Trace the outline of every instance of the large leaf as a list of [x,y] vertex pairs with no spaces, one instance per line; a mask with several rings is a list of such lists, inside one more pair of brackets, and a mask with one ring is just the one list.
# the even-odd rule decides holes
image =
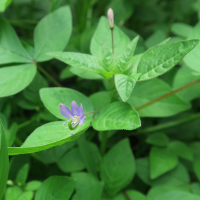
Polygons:
[[174,154],[170,149],[166,148],[152,147],[151,151],[150,152],[150,176],[153,180],[154,179],[167,172],[175,168],[178,163],[178,159],[176,155],[174,155]]
[[[199,78],[195,76],[192,74],[193,70],[192,70],[185,65],[183,65],[177,72],[174,78],[173,83],[173,88],[174,90],[179,88],[183,86],[199,79]],[[197,85],[194,85],[181,91],[177,93],[183,99],[187,101],[190,101],[200,96],[200,92],[199,87],[200,89],[200,84],[195,84]],[[193,53],[192,51],[191,53]]]
[[75,182],[74,178],[69,177],[65,176],[51,176],[43,182],[39,189],[38,189],[36,193],[35,200],[48,200],[52,199],[61,200],[69,200],[74,190],[75,186]]
[[72,174],[72,178],[73,176],[76,180],[76,194],[73,196],[73,200],[101,200],[101,198],[103,190],[103,186],[104,184],[97,179],[91,174],[88,174],[84,172],[79,172],[81,173],[76,173]]
[[19,92],[29,85],[33,79],[36,73],[36,69],[35,65],[31,64],[26,64],[22,65],[14,66],[10,67],[6,67],[0,68],[0,97],[10,96]]
[[[111,31],[110,31],[108,19],[105,17],[101,17],[97,28],[92,38],[90,48],[92,54],[98,57],[100,57],[100,45],[102,42],[107,45],[111,52],[112,50],[112,46]],[[130,40],[129,39],[116,25],[114,29],[113,28],[114,42],[114,56],[118,56],[124,49],[128,44]]]
[[143,54],[137,67],[137,73],[141,73],[142,74],[139,79],[140,80],[146,80],[154,78],[166,72],[173,67],[188,53],[199,43],[199,40],[189,40],[185,41],[180,41],[175,43],[159,45],[151,48],[148,50]]
[[[149,81],[139,82],[138,82],[127,102],[132,106],[136,108],[137,108],[155,99],[172,91],[172,90],[168,84],[167,84],[163,81],[159,79],[153,79]],[[180,98],[175,94],[174,94],[170,96],[154,103],[146,107],[141,109],[138,111],[140,116],[143,117],[162,117],[171,116],[181,112],[190,108],[190,104],[186,102]]]
[[24,48],[21,43],[12,27],[4,19],[0,19],[0,64],[13,63],[27,63],[32,62],[32,58],[31,57]]
[[115,102],[103,108],[100,112],[99,116],[92,121],[92,125],[94,129],[101,131],[112,130],[122,130],[120,129],[132,130],[137,128],[141,126],[140,118],[139,118],[138,114],[134,109],[134,108],[129,105],[129,104],[121,102]]
[[1,187],[0,192],[0,199],[2,199],[6,186],[8,176],[9,168],[9,162],[7,146],[6,142],[4,129],[0,118],[0,189]]
[[[47,109],[54,115],[58,118],[66,120],[66,118],[61,115],[59,108],[59,104],[63,104],[69,107],[70,108],[71,106],[71,102],[74,100],[80,107],[80,103],[82,103],[83,107],[84,113],[87,113],[93,111],[93,107],[92,104],[88,98],[79,92],[76,91],[71,89],[65,88],[45,88],[40,90],[40,96],[42,101]],[[93,116],[91,115],[90,115],[86,117],[86,119]]]
[[65,47],[68,42],[72,29],[72,23],[71,14],[70,10],[68,6],[64,6],[51,13],[46,16],[39,22],[34,31],[34,36],[35,52],[34,59],[37,61],[45,61],[51,59],[49,56],[45,55],[46,52],[53,51],[62,51]]
[[163,147],[167,146],[169,143],[169,139],[166,134],[160,133],[155,133],[151,135],[146,139],[146,143],[148,143],[156,146]]
[[116,66],[115,70],[119,73],[123,73],[126,70],[135,50],[139,37],[138,35],[137,37],[132,40],[126,47],[122,53],[117,57]]
[[13,147],[8,148],[9,155],[25,154],[30,153],[41,151],[52,147],[57,145],[61,145],[65,143],[65,142],[77,140],[76,139],[89,127],[90,123],[90,119],[86,119],[83,124],[84,125],[79,126],[74,135],[71,136],[70,134],[72,131],[68,129],[63,128],[63,123],[62,121],[49,123],[42,126],[38,128],[31,134],[29,136],[25,141],[21,147]]
[[128,139],[124,139],[111,148],[111,150],[105,155],[101,164],[101,177],[105,183],[105,188],[107,192],[110,196],[114,195],[125,187],[130,183],[134,176],[135,172],[135,160]]
[[97,73],[97,74],[101,72],[99,71],[104,71],[106,70],[102,67],[101,66],[99,60],[95,57],[91,55],[83,54],[79,53],[65,52],[48,52],[47,55],[57,58],[57,59],[62,61],[68,64],[73,66],[74,67],[85,70],[90,72]]
[[121,98],[124,102],[129,98],[134,87],[140,75],[140,74],[129,75],[129,76],[122,74],[118,74],[116,75],[115,76],[115,85],[118,92]]

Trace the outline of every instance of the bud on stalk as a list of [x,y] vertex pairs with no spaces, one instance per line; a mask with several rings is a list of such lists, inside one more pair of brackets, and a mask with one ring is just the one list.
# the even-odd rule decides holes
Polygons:
[[110,8],[109,8],[107,13],[108,19],[110,26],[111,29],[115,28],[114,27],[114,14],[112,9]]

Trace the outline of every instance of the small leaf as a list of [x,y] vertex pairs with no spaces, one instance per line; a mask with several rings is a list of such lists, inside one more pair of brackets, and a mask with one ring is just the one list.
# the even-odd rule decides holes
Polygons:
[[115,67],[115,63],[113,55],[108,47],[103,43],[101,45],[101,59],[103,68],[108,72],[111,72]]
[[176,35],[186,38],[188,38],[188,37],[193,30],[193,27],[187,24],[181,23],[173,23],[171,27],[171,32],[175,34]]
[[29,85],[33,79],[36,73],[36,66],[32,64],[23,64],[25,65],[12,66],[0,68],[0,97],[3,97],[13,95],[19,92]]
[[137,68],[137,73],[141,73],[142,74],[139,79],[140,80],[146,80],[154,78],[166,72],[173,67],[188,53],[199,43],[199,40],[195,39],[193,40],[181,41],[173,43],[161,45],[156,46],[149,49],[144,53],[140,60],[139,64]]
[[167,146],[169,143],[169,139],[166,134],[160,133],[155,133],[151,135],[146,139],[146,143],[148,143],[156,146],[163,147]]
[[13,28],[12,28],[6,20],[2,19],[0,19],[0,28],[1,26],[0,35],[0,64],[13,63],[28,63],[32,62],[32,58],[31,57],[24,48],[21,43]]
[[6,186],[8,176],[9,168],[9,160],[7,146],[6,142],[4,129],[0,118],[0,199],[2,199]]
[[167,148],[163,148],[153,147],[150,152],[150,176],[153,180],[154,179],[160,176],[176,167],[178,163],[178,159],[177,158],[172,151]]
[[104,71],[106,70],[102,67],[101,66],[98,59],[95,57],[90,55],[78,53],[66,52],[48,52],[47,55],[57,58],[57,59],[62,61],[74,67],[81,69],[98,74],[100,74],[100,71]]
[[61,145],[65,143],[65,142],[72,141],[76,140],[79,136],[87,130],[90,125],[91,119],[86,119],[82,125],[78,127],[74,135],[70,136],[71,131],[68,129],[64,129],[63,126],[63,121],[54,122],[46,124],[38,128],[30,134],[21,147],[9,147],[8,149],[9,155],[25,154],[30,153],[41,151],[52,147],[57,145]]
[[137,37],[132,40],[126,47],[122,53],[117,57],[116,66],[115,70],[119,73],[122,73],[127,69],[129,62],[131,59],[135,50],[139,37],[138,35]]
[[[79,92],[71,89],[65,88],[60,88],[56,87],[58,88],[44,88],[40,90],[40,96],[42,101],[47,109],[54,115],[58,118],[61,119],[66,120],[66,118],[61,115],[59,108],[59,104],[63,104],[71,108],[71,102],[74,100],[80,107],[80,103],[82,103],[83,107],[84,113],[92,112],[93,111],[93,107],[91,101],[85,96]],[[90,115],[86,117],[86,119],[92,117],[92,115]]]
[[62,171],[66,173],[70,173],[80,171],[84,169],[85,169],[85,164],[82,158],[79,148],[74,148],[72,149],[68,152],[57,162],[58,166]]
[[24,189],[27,191],[34,191],[38,189],[41,185],[41,182],[36,180],[35,181],[31,181],[27,183]]
[[104,184],[101,182],[91,174],[85,173],[86,172],[82,172],[78,173],[73,173],[72,176],[73,177],[76,179],[76,192],[74,196],[73,195],[73,200],[101,200],[101,197],[103,192],[103,188]]
[[134,176],[135,172],[135,161],[134,156],[131,149],[130,144],[128,139],[124,139],[111,148],[111,150],[105,155],[101,164],[101,177],[102,179],[105,183],[105,188],[107,192],[110,196],[114,195],[125,187],[130,183]]
[[[130,190],[126,191],[126,193],[130,199],[131,200],[147,200],[147,197],[143,194],[137,191],[133,190]],[[118,195],[111,200],[126,200],[126,198],[124,194],[125,193],[122,193]]]
[[75,186],[75,181],[73,178],[65,176],[52,176],[45,180],[37,191],[35,196],[35,200],[48,200],[52,199],[61,200],[69,200],[74,190]]
[[193,161],[194,158],[192,153],[189,147],[184,143],[180,141],[174,141],[170,143],[169,147],[174,153],[176,155],[189,161]]
[[5,196],[5,200],[18,200],[20,196],[23,192],[21,188],[16,186],[12,187],[9,187],[6,191]]
[[140,75],[141,74],[136,74],[128,76],[123,74],[118,74],[116,75],[115,76],[115,82],[116,88],[121,98],[124,102],[129,98],[134,87]]
[[200,157],[197,158],[196,157],[193,163],[193,166],[195,174],[199,181],[200,181]]
[[99,116],[92,121],[92,124],[93,128],[99,131],[113,130],[119,130],[123,129],[128,130],[133,130],[141,126],[140,118],[139,118],[138,114],[134,109],[134,108],[129,105],[129,104],[121,102],[115,102],[103,108],[100,112]]
[[27,163],[23,165],[18,172],[16,176],[16,181],[19,186],[23,186],[25,183],[28,175],[29,167],[29,163]]
[[34,57],[37,62],[46,61],[52,59],[48,56],[44,54],[47,52],[52,51],[62,51],[65,47],[68,42],[72,29],[72,24],[71,13],[69,7],[70,6],[63,6],[51,13],[50,13],[43,18],[37,25],[34,31],[34,35],[35,53]]

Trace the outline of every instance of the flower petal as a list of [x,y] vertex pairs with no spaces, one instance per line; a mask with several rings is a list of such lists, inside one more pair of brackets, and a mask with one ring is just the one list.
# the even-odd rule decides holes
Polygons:
[[62,104],[59,105],[60,112],[63,116],[69,119],[72,117],[73,117],[73,115],[71,111],[66,105]]
[[80,105],[79,114],[80,118],[84,117],[83,116],[83,107],[81,103]]
[[82,125],[85,120],[86,116],[83,116],[80,120],[79,126],[80,125]]
[[76,116],[74,115],[79,116],[79,107],[75,101],[72,101],[71,104],[71,109],[73,116]]

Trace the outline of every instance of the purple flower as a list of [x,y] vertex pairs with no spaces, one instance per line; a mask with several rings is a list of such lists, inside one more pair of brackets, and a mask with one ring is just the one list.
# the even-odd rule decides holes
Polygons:
[[[82,125],[85,120],[86,116],[83,115],[83,107],[81,103],[80,105],[80,109],[79,107],[75,101],[72,101],[71,104],[71,111],[66,105],[62,104],[59,105],[60,112],[64,117],[69,119],[68,122],[68,128],[71,130],[75,130],[73,129],[77,130],[75,129],[79,126],[77,125]],[[75,133],[69,133],[72,135]],[[65,124],[66,123],[62,124],[65,125]]]

